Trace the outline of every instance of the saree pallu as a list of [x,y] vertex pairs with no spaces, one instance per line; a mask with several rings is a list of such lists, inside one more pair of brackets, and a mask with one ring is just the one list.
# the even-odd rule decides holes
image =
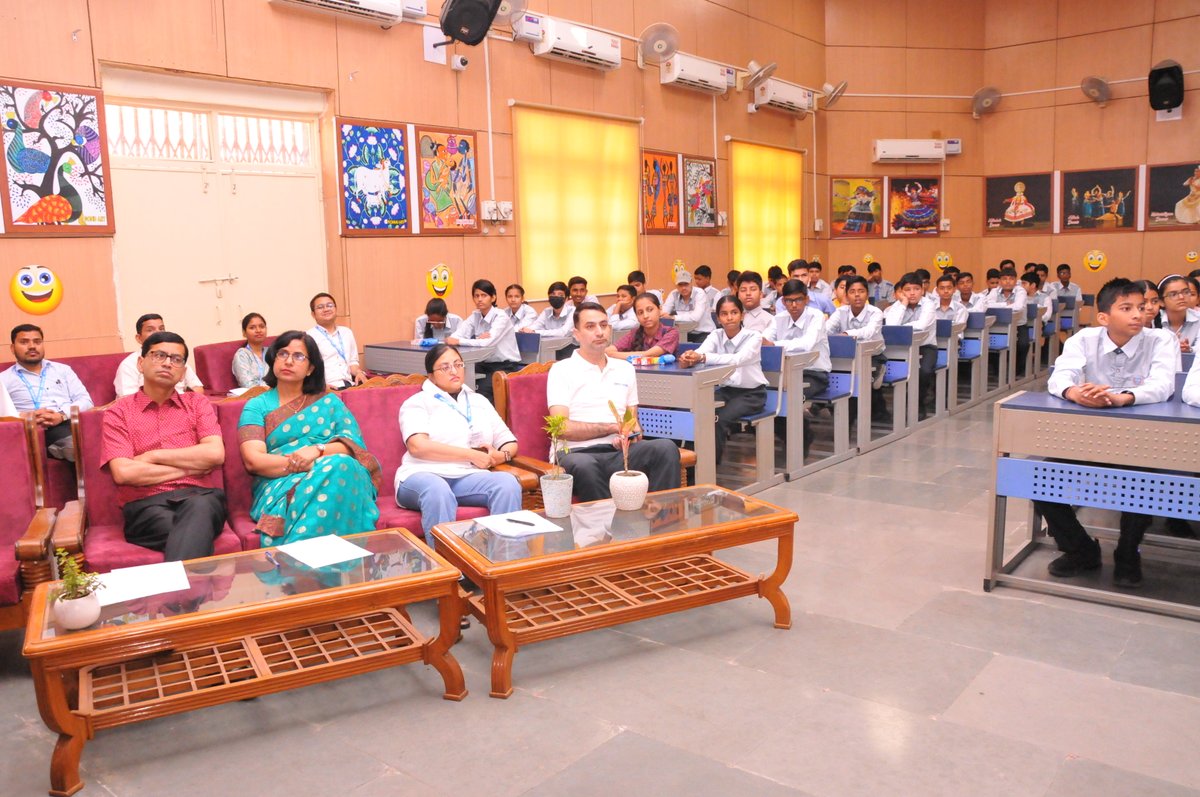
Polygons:
[[379,462],[365,449],[357,421],[335,394],[304,395],[284,406],[279,406],[277,391],[273,390],[247,401],[239,425],[239,441],[262,440],[271,454],[286,456],[305,446],[340,442],[352,453],[326,455],[315,460],[310,471],[271,478],[255,477],[250,517],[256,520],[262,546],[267,547],[329,534],[345,535],[373,530],[379,516],[376,500],[381,482]]

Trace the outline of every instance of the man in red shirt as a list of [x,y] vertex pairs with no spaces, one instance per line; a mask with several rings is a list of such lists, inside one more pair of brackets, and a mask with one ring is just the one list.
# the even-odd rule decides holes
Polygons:
[[214,542],[226,519],[225,492],[214,487],[212,472],[223,464],[225,454],[217,418],[208,398],[196,392],[176,393],[174,388],[183,376],[189,351],[181,336],[165,331],[152,334],[142,344],[138,367],[144,378],[144,386],[135,393],[117,400],[105,413],[101,465],[107,466],[118,489],[118,501],[123,509],[126,539],[131,543],[162,552],[167,561],[188,559],[212,555]]

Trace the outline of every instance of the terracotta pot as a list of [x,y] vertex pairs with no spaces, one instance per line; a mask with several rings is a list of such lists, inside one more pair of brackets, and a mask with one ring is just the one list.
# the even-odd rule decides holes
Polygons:
[[541,488],[543,499],[545,516],[549,518],[564,518],[570,516],[573,485],[573,476],[566,474],[559,475],[544,475],[540,477]]
[[648,490],[648,477],[641,471],[618,471],[610,477],[610,491],[615,505],[618,510],[626,511],[637,510],[643,507]]
[[97,594],[93,592],[83,597],[75,599],[57,599],[53,605],[53,612],[56,623],[64,629],[73,630],[84,628],[93,624],[100,616],[101,608]]

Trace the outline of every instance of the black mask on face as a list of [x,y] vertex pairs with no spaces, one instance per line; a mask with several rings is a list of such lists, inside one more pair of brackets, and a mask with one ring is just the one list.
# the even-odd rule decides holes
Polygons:
[[556,310],[560,309],[565,305],[566,297],[554,295],[548,297],[548,301],[551,307]]

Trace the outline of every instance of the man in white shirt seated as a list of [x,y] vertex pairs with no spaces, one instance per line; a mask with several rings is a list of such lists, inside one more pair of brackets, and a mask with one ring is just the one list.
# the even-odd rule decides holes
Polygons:
[[[581,502],[610,498],[609,478],[624,467],[621,450],[614,444],[618,427],[608,402],[620,413],[631,407],[636,415],[637,397],[636,369],[626,361],[608,357],[605,351],[610,343],[611,333],[606,312],[598,303],[584,303],[573,315],[574,334],[579,347],[568,359],[555,363],[548,374],[547,399],[550,414],[567,417],[567,427],[564,436],[569,452],[558,457],[559,464],[574,477],[573,493]],[[679,451],[675,443],[667,439],[644,440],[639,438],[629,446],[629,468],[647,474],[650,492],[680,487]]]
[[932,409],[932,397],[937,358],[936,331],[936,321],[932,303],[925,301],[922,280],[918,273],[907,273],[896,284],[897,301],[884,313],[885,325],[907,325],[913,327],[913,341],[919,348],[919,417],[924,418]]
[[614,339],[619,339],[621,335],[640,326],[634,308],[634,301],[637,295],[636,289],[631,285],[619,285],[616,291],[616,301],[608,310],[609,325],[612,330]]
[[646,277],[644,272],[640,270],[633,270],[627,276],[627,283],[634,287],[637,295],[646,292],[653,294],[659,299],[660,305],[663,300],[663,291],[646,287]]
[[716,302],[723,293],[712,285],[712,272],[710,267],[706,265],[700,265],[693,271],[693,283],[696,289],[701,290],[705,293],[707,302],[710,309],[715,307]]
[[967,308],[968,313],[975,312],[981,312],[986,310],[986,292],[974,292],[974,278],[972,272],[962,271],[957,276],[956,287],[958,301]]
[[808,287],[810,299],[814,294],[820,294],[827,299],[832,300],[832,285],[822,279],[822,273],[823,267],[820,261],[815,260],[807,262],[807,269],[809,277],[809,283]]
[[13,329],[11,335],[11,348],[16,362],[0,375],[0,380],[15,410],[24,413],[31,413],[34,421],[45,430],[45,438],[48,454],[53,457],[75,462],[75,453],[69,420],[72,406],[84,411],[93,407],[92,399],[74,371],[67,365],[45,359],[43,331],[33,324],[21,324]]
[[316,324],[306,332],[317,344],[324,362],[326,383],[332,390],[340,390],[366,381],[367,377],[360,365],[356,340],[350,328],[336,325],[337,305],[333,297],[327,293],[319,293],[310,300],[310,310]]
[[692,274],[682,269],[677,276],[677,287],[669,295],[662,309],[663,316],[673,318],[677,322],[695,322],[697,327],[686,336],[690,342],[701,342],[715,327],[712,318],[712,309],[704,292],[694,287]]
[[1079,285],[1071,281],[1072,271],[1070,265],[1063,263],[1056,268],[1057,281],[1051,283],[1047,286],[1052,290],[1057,298],[1070,296],[1075,299],[1077,308],[1082,306],[1082,290]]
[[[135,337],[137,348],[124,359],[118,367],[114,382],[115,395],[119,398],[136,393],[143,385],[144,377],[138,366],[138,361],[141,356],[140,349],[142,342],[157,332],[167,331],[161,315],[150,313],[139,317],[136,323],[137,333]],[[174,390],[181,394],[188,390],[203,393],[204,387],[194,370],[192,364],[188,362],[182,379],[175,384]]]
[[587,279],[581,276],[572,276],[567,283],[569,298],[573,305],[573,309],[577,310],[580,305],[585,302],[589,302],[598,303],[598,298],[589,293]]
[[763,299],[762,278],[757,272],[748,270],[741,273],[738,279],[738,297],[743,307],[743,326],[747,329],[762,333],[773,323],[774,316],[762,304]]
[[[868,303],[868,284],[865,278],[856,275],[848,280],[845,287],[847,303],[837,308],[826,320],[826,331],[829,336],[842,334],[861,342],[882,341],[883,310]],[[886,368],[887,358],[882,351],[872,356],[872,420],[885,421],[889,417],[885,397],[881,387]],[[853,406],[857,399],[852,399]]]

